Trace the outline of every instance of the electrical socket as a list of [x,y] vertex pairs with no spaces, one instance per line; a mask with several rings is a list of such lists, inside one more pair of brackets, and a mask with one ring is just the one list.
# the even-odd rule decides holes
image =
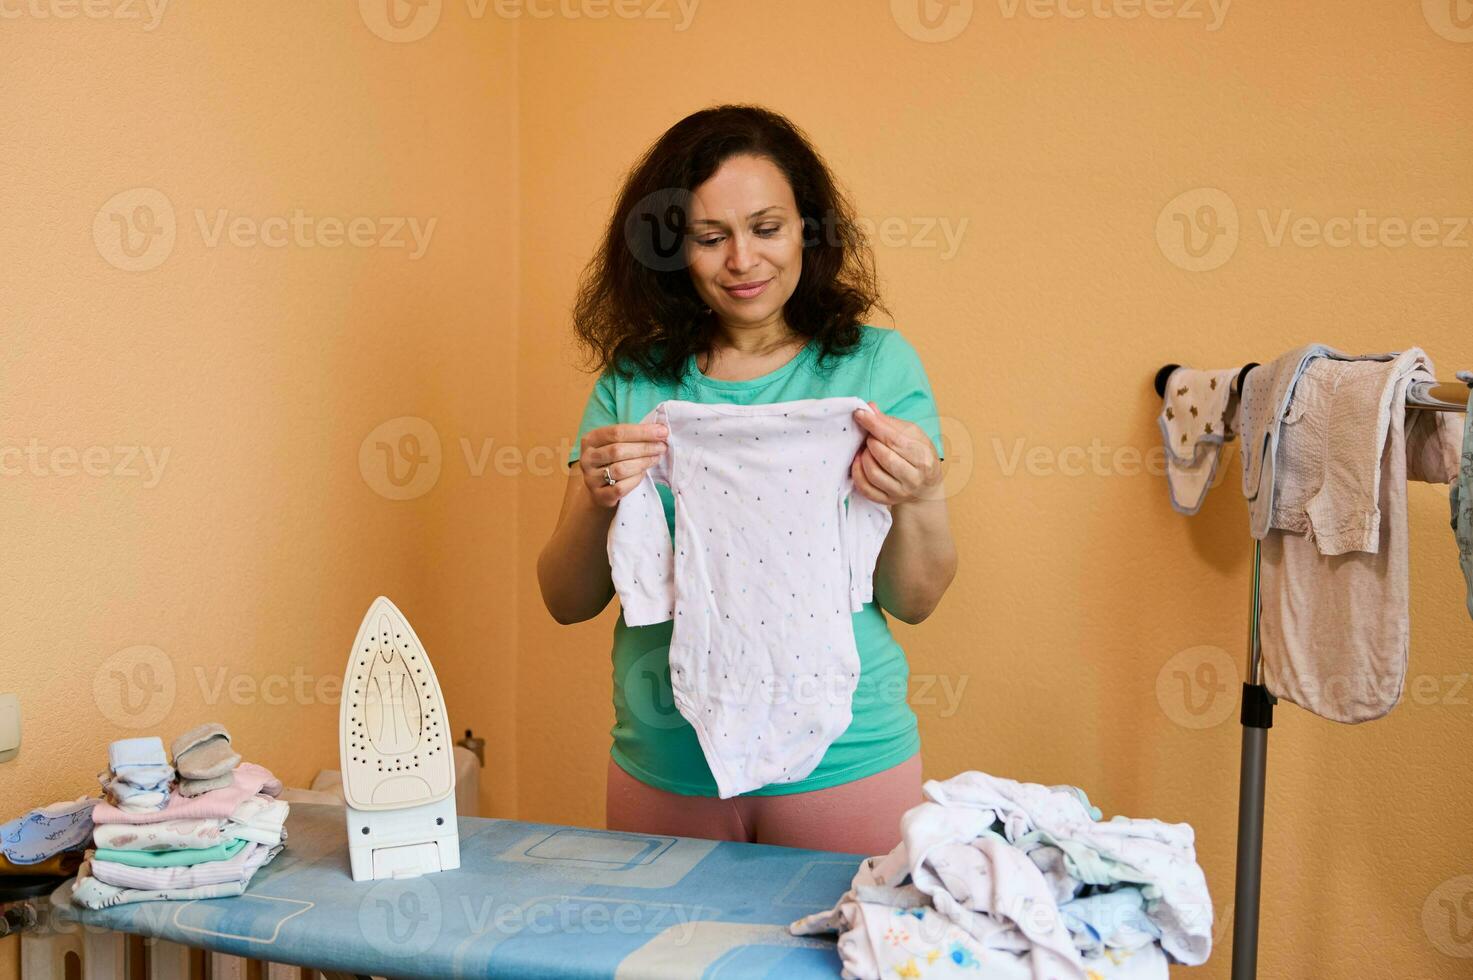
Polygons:
[[18,755],[21,743],[21,710],[18,696],[13,693],[2,693],[0,697],[0,763],[11,761]]

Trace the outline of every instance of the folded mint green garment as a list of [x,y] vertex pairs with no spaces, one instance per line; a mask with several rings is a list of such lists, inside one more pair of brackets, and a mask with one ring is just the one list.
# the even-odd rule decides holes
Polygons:
[[241,838],[205,848],[191,848],[162,851],[144,851],[102,848],[96,849],[95,856],[97,860],[114,862],[139,867],[170,867],[191,865],[227,859],[249,843]]

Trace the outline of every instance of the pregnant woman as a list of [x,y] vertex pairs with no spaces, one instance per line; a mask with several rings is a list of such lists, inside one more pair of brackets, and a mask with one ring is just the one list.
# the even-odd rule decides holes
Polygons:
[[[600,373],[584,409],[558,525],[539,556],[538,577],[544,603],[559,624],[595,618],[615,595],[605,542],[616,507],[666,449],[664,427],[638,424],[655,405],[668,399],[747,405],[846,396],[864,399],[873,410],[853,414],[868,436],[850,466],[855,492],[890,507],[893,521],[875,566],[872,601],[851,617],[862,671],[852,701],[852,721],[807,777],[722,799],[694,730],[673,705],[669,663],[672,621],[637,627],[615,621],[612,653],[615,720],[608,770],[606,825],[611,829],[871,854],[886,854],[899,840],[901,814],[921,801],[921,760],[917,720],[907,701],[909,670],[903,650],[890,633],[889,617],[916,624],[933,612],[955,574],[957,560],[942,492],[941,441],[937,407],[916,349],[898,332],[862,322],[880,304],[868,246],[826,165],[797,128],[782,116],[754,106],[719,106],[692,114],[669,129],[641,158],[626,179],[598,253],[586,271],[573,318],[578,339]],[[667,486],[657,485],[673,538],[675,505]]]

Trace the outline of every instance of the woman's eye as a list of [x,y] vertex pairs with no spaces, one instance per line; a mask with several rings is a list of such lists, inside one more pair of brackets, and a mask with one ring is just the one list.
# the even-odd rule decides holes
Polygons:
[[[765,238],[769,238],[779,233],[782,228],[781,224],[764,225],[756,229],[756,233],[760,236]],[[713,237],[693,239],[697,244],[704,247],[710,247],[719,244],[725,237],[718,235]]]

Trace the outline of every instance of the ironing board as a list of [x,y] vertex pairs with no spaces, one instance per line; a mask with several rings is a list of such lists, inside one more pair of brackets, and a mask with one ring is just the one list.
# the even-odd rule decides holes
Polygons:
[[[619,980],[770,977],[785,980],[838,977],[842,966],[833,935],[793,936],[787,926],[801,916],[830,908],[846,890],[865,855],[678,837],[635,834],[522,821],[459,817],[461,867],[407,879],[351,880],[342,806],[293,802],[287,822],[288,847],[254,876],[246,893],[232,898],[134,903],[101,910],[78,909],[52,895],[52,915],[108,932],[132,933],[245,958],[315,968],[334,980],[355,976],[422,977],[612,978]],[[1152,944],[1122,966],[1106,957],[1084,961],[1100,980],[1165,979],[1168,974],[1165,956]]]
[[134,903],[96,911],[56,906],[55,912],[107,930],[140,934],[248,958],[312,967],[327,972],[402,977],[496,976],[521,978],[759,976],[833,978],[841,964],[831,936],[790,936],[786,926],[800,916],[830,907],[848,887],[864,856],[751,844],[632,834],[522,821],[460,817],[461,868],[414,878],[355,882],[351,879],[343,807],[293,802],[289,816],[287,848],[255,875],[245,895],[200,901]]

